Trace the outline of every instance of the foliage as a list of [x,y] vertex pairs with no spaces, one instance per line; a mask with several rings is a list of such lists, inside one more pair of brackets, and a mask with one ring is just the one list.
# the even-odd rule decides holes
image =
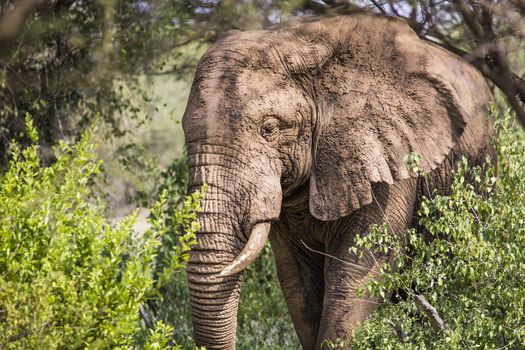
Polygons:
[[[350,345],[351,349],[523,349],[525,345],[525,290],[522,283],[525,278],[525,168],[525,132],[512,126],[512,119],[508,113],[496,118],[495,125],[499,136],[495,143],[499,158],[498,169],[488,163],[484,167],[469,167],[466,159],[458,160],[451,196],[436,195],[424,199],[419,211],[420,223],[431,239],[410,229],[403,241],[389,230],[388,226],[377,226],[371,229],[369,234],[356,240],[357,253],[369,250],[391,253],[395,257],[392,263],[381,266],[384,276],[367,284],[361,291],[386,302],[355,333]],[[446,323],[444,331],[433,331],[428,320],[416,306],[413,298],[419,294],[424,295]],[[390,300],[391,291],[394,291],[394,302]]]
[[[185,79],[191,76],[202,47],[214,41],[227,29],[258,29],[267,27],[293,15],[345,12],[341,7],[378,8],[374,3],[306,0],[278,1],[247,0],[239,1],[148,0],[144,1],[114,0],[79,1],[69,0],[2,0],[0,7],[0,168],[7,166],[9,141],[14,138],[22,147],[15,148],[14,164],[21,170],[10,169],[0,179],[3,192],[4,184],[18,190],[19,194],[0,204],[2,211],[0,233],[19,237],[18,244],[1,236],[0,251],[3,255],[8,247],[15,258],[25,251],[32,258],[51,259],[49,244],[59,237],[70,245],[65,254],[81,243],[88,247],[103,236],[101,232],[87,232],[84,225],[119,237],[128,246],[133,218],[128,218],[115,227],[103,219],[103,212],[89,199],[90,191],[86,188],[99,171],[99,165],[90,152],[86,164],[70,155],[83,153],[78,149],[86,140],[71,148],[61,143],[54,155],[50,147],[60,140],[76,139],[95,119],[104,125],[98,130],[106,136],[105,145],[112,148],[115,137],[141,131],[144,123],[164,101],[157,100],[139,82],[144,76],[162,78],[172,75]],[[520,1],[445,1],[436,3],[424,1],[384,0],[378,2],[391,15],[402,17],[423,37],[438,41],[482,68],[487,76],[492,72],[493,80],[516,105],[515,95],[524,98],[521,76],[523,72],[523,7]],[[131,343],[151,338],[151,349],[167,346],[165,335],[172,333],[180,344],[191,344],[190,314],[184,274],[171,267],[184,265],[184,253],[172,248],[181,247],[178,227],[191,223],[190,210],[181,215],[190,221],[181,221],[175,216],[183,205],[193,207],[198,199],[184,200],[187,167],[184,156],[158,178],[152,152],[140,153],[135,147],[140,141],[137,135],[127,135],[127,141],[118,142],[118,154],[112,153],[111,159],[134,171],[141,181],[148,180],[158,186],[144,195],[143,202],[153,206],[151,196],[160,201],[151,220],[159,220],[155,230],[136,239],[161,241],[156,254],[147,266],[153,277],[149,280],[154,291],[141,296],[146,314],[157,327],[151,331],[142,324]],[[238,340],[240,348],[299,348],[277,282],[275,268],[270,249],[266,247],[258,260],[247,270],[240,303]],[[36,292],[37,282],[62,274],[65,281],[95,278],[71,274],[79,268],[90,271],[86,266],[74,267],[65,260],[72,272],[53,268],[47,275],[35,269],[30,281],[17,282],[28,297],[44,302],[46,298],[66,298],[49,292],[49,284],[42,286],[42,294]],[[409,300],[379,310],[390,316],[404,305],[414,312],[391,318],[397,322],[411,320],[414,330],[425,322]],[[20,149],[35,142],[25,132],[25,112],[31,112],[38,130],[39,155],[26,154]],[[502,178],[499,173],[494,190],[502,203],[493,203],[496,220],[503,220],[503,188],[510,177]],[[1,265],[0,328],[10,322],[4,295],[13,282],[5,283]],[[500,145],[500,158],[518,151],[519,134],[508,132],[509,138]],[[35,302],[35,318],[61,314],[76,317],[75,308],[50,310]],[[68,221],[59,225],[61,230],[83,233],[90,243],[73,241],[69,235],[55,233],[58,218],[72,218],[81,222]],[[364,339],[375,334],[395,343],[390,324],[382,323],[382,329],[371,327]],[[421,209],[429,220],[446,211],[436,204],[440,199],[435,199]],[[22,336],[12,346],[32,338],[22,322],[4,336]],[[521,225],[510,220],[522,214],[519,206],[513,211],[507,206],[510,215],[501,225],[512,230]],[[68,177],[79,179],[71,182],[67,189],[71,203],[60,202],[59,191]],[[75,285],[69,285],[77,301],[88,294]],[[105,301],[99,301],[95,309],[87,308],[86,314],[107,310]],[[401,249],[397,241],[383,234],[384,244],[393,244],[391,250]],[[134,260],[122,257],[119,269],[125,271]],[[25,261],[15,259],[11,262],[4,254],[1,262],[27,266]],[[108,278],[117,269],[112,265],[100,273]],[[371,291],[387,295],[387,289],[372,285]],[[27,317],[32,311],[17,306],[16,311]],[[423,332],[412,331],[412,338],[429,334],[427,329]],[[514,232],[501,235],[511,241],[519,234]],[[417,155],[413,153],[407,161],[417,166]],[[194,240],[190,234],[181,240],[190,245]],[[58,164],[45,168],[38,167],[39,162],[48,165],[56,160]],[[20,228],[8,233],[7,222]],[[514,184],[509,191],[516,194],[521,185]],[[114,281],[108,289],[125,288]],[[515,182],[523,170],[513,169]],[[450,310],[445,319],[449,323],[455,314]],[[45,326],[60,329],[60,322]],[[408,335],[411,327],[399,324]],[[481,305],[477,299],[471,302],[473,308]],[[21,12],[16,9],[27,4],[29,8]],[[428,276],[426,283],[439,284]],[[503,301],[511,303],[504,290]],[[6,214],[8,210],[17,214],[14,218]],[[104,312],[92,316],[102,320]],[[37,235],[30,223],[39,226]],[[522,163],[513,155],[516,167]],[[514,270],[502,266],[508,275]],[[79,199],[72,194],[76,185]],[[130,244],[129,249],[145,249]],[[396,264],[406,257],[399,254]],[[430,300],[441,311],[442,305]],[[414,315],[419,315],[418,323],[412,320]],[[498,227],[488,226],[491,231],[496,232]],[[502,252],[512,253],[512,246]],[[442,278],[440,283],[453,285]],[[488,242],[494,245],[492,233]]]
[[189,0],[161,1],[110,0],[82,1],[67,0],[23,1],[1,0],[0,5],[0,102],[0,160],[0,165],[6,164],[6,150],[12,138],[23,144],[31,143],[23,134],[24,126],[23,115],[30,112],[41,135],[41,147],[49,147],[61,139],[77,136],[98,116],[106,124],[108,136],[121,136],[139,127],[163,101],[157,101],[139,84],[140,77],[168,74],[183,78],[191,77],[200,52],[199,46],[216,40],[221,33],[232,28],[258,29],[263,21],[267,25],[280,18],[280,6],[279,2],[252,1],[236,3],[215,1],[197,2]]
[[[166,183],[160,186],[160,199],[163,204],[160,212],[155,215],[162,218],[162,236],[153,268],[156,278],[156,295],[147,301],[145,311],[150,319],[177,326],[173,333],[177,343],[192,344],[191,318],[189,308],[189,299],[186,289],[186,278],[184,273],[177,273],[184,270],[189,257],[188,253],[192,245],[197,244],[196,235],[199,227],[195,221],[200,202],[206,190],[206,186],[200,191],[196,191],[185,197],[181,189],[186,187],[178,187],[179,179],[186,179],[182,176],[169,179],[165,178]],[[185,161],[180,161],[182,168],[184,168]],[[181,231],[186,233],[181,235]],[[184,184],[186,180],[182,180]]]
[[146,336],[142,336],[144,325],[139,318],[139,305],[158,296],[158,287],[166,276],[170,276],[184,267],[189,247],[195,243],[196,224],[193,219],[202,195],[201,191],[186,199],[176,220],[183,229],[179,241],[186,244],[177,249],[170,261],[176,261],[175,268],[155,270],[156,255],[162,238],[166,230],[164,212],[166,193],[162,194],[152,210],[150,221],[151,228],[140,236],[132,231],[135,215],[130,215],[117,224],[112,224],[106,220],[104,211],[90,200],[90,184],[100,171],[100,164],[95,155],[90,133],[86,133],[76,145],[70,146],[62,142],[56,148],[56,162],[48,167],[42,166],[37,143],[39,137],[31,119],[26,117],[28,135],[34,144],[24,149],[14,144],[8,170],[0,179],[0,329],[0,349],[43,348],[47,349],[68,348],[123,348],[172,349],[171,339],[173,328],[160,321],[155,323]]

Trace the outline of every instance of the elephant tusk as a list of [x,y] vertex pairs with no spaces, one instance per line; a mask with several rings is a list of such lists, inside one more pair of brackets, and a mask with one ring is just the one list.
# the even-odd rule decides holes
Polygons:
[[270,223],[257,223],[252,229],[247,243],[241,253],[225,268],[220,272],[219,276],[223,277],[232,275],[242,271],[251,263],[252,263],[259,254],[263,248],[270,231]]

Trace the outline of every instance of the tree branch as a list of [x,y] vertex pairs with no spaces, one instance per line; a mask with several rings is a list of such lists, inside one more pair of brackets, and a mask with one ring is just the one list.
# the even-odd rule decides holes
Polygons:
[[[340,262],[346,265],[351,266],[356,269],[360,270],[367,273],[370,272],[376,274],[376,275],[380,275],[380,273],[364,266],[354,263],[340,259],[339,258],[329,254],[314,249],[310,247],[302,240],[299,241],[309,250],[315,253],[331,258]],[[374,253],[369,252],[372,254]]]
[[141,317],[144,321],[145,324],[147,328],[152,329],[155,327],[149,318],[142,304],[139,304],[139,312]]
[[375,0],[370,0],[379,10],[383,15],[387,15],[387,13],[382,4]]
[[417,306],[425,315],[429,320],[431,324],[433,330],[436,332],[442,331],[446,326],[444,322],[440,316],[437,311],[427,300],[423,295],[415,295],[415,301]]
[[522,15],[525,15],[525,0],[511,0],[511,1],[519,10]]
[[401,327],[390,320],[389,320],[386,322],[390,325],[402,342],[407,342],[407,338]]
[[[443,41],[442,47],[450,51],[459,55],[478,69],[485,77],[493,82],[503,93],[506,97],[510,105],[515,112],[521,124],[525,127],[525,110],[518,99],[525,104],[525,80],[521,78],[511,71],[506,52],[496,42],[497,36],[493,29],[493,4],[481,3],[481,14],[478,16],[475,11],[467,6],[463,0],[452,0],[457,10],[462,16],[469,29],[471,30],[479,44],[477,48],[470,53],[462,51],[449,43],[442,37],[436,36],[439,40]],[[513,0],[520,3],[525,1],[525,0]]]
[[30,335],[31,333],[31,331],[29,330],[25,330],[20,333],[15,335],[9,336],[7,340],[9,341],[7,342],[14,342],[24,338]]
[[453,2],[459,12],[460,12],[469,28],[472,30],[477,37],[483,37],[484,32],[480,24],[477,20],[475,15],[466,5],[463,0],[453,0]]

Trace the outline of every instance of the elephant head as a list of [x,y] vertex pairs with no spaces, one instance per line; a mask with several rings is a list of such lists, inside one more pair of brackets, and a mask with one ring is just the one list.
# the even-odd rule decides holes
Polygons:
[[[235,349],[236,317],[243,269],[254,259],[263,247],[272,223],[279,219],[282,206],[305,206],[316,219],[325,221],[339,219],[372,201],[371,184],[382,182],[389,184],[413,176],[403,163],[403,155],[414,151],[422,156],[421,168],[426,172],[436,168],[455,145],[471,115],[482,112],[476,101],[457,95],[464,89],[471,91],[484,84],[478,74],[466,65],[456,68],[458,59],[436,47],[422,42],[403,21],[375,16],[358,15],[304,20],[264,31],[230,32],[211,47],[199,62],[183,120],[190,165],[190,192],[205,183],[209,186],[199,219],[201,227],[196,248],[192,250],[188,267],[188,279],[194,331],[196,342],[211,349]],[[491,99],[488,90],[478,91],[485,99]]]

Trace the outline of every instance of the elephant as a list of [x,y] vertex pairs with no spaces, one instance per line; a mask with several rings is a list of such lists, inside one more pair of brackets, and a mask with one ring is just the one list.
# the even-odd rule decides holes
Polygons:
[[[324,339],[350,339],[353,331],[377,306],[370,297],[357,298],[356,290],[378,274],[378,265],[394,258],[386,254],[356,256],[350,249],[357,234],[366,235],[370,225],[388,223],[392,231],[401,238],[408,228],[417,227],[417,210],[426,191],[450,192],[455,161],[461,154],[469,158],[471,164],[481,164],[493,151],[490,141],[494,131],[486,107],[494,99],[482,75],[464,60],[434,44],[420,39],[404,20],[378,15],[360,14],[305,17],[264,30],[228,32],[208,49],[199,61],[182,121],[189,161],[189,191],[195,191],[204,184],[208,185],[199,219],[198,244],[191,250],[187,267],[187,277],[195,342],[210,349],[235,349],[238,304],[244,269],[255,259],[268,239],[273,250],[280,285],[299,340],[303,349],[319,349]],[[402,159],[412,151],[421,156],[418,173],[411,171]]]

